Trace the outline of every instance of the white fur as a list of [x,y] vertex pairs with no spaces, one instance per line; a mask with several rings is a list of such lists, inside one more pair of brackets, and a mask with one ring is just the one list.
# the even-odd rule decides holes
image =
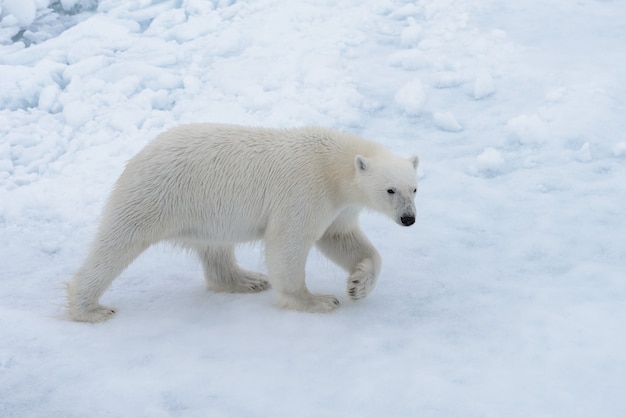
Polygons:
[[[115,309],[99,305],[100,297],[118,275],[139,255],[151,245],[161,241],[168,241],[196,251],[202,262],[209,289],[227,292],[258,292],[274,286],[279,306],[313,312],[329,312],[340,304],[335,296],[310,294],[305,284],[305,263],[311,247],[316,244],[325,255],[349,272],[348,293],[352,299],[362,298],[372,290],[380,271],[380,256],[359,227],[358,216],[361,208],[370,208],[386,214],[400,224],[410,225],[414,222],[417,157],[402,159],[381,146],[355,136],[321,128],[279,130],[208,124],[191,124],[177,127],[160,135],[131,160],[120,177],[105,208],[97,235],[85,262],[68,283],[69,315],[73,320],[93,322],[105,320],[115,313]],[[265,240],[265,254],[269,277],[241,269],[236,263],[233,246],[239,242]]]

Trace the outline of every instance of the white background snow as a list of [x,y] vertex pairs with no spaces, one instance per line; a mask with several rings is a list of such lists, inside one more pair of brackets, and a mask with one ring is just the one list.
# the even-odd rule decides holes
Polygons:
[[[221,0],[0,0],[0,416],[5,417],[586,417],[626,417],[626,18],[626,3],[618,0],[423,0],[243,1]],[[340,295],[342,307],[328,315],[281,311],[273,305],[272,291],[256,295],[212,294],[205,290],[200,266],[193,257],[164,245],[149,250],[115,282],[102,301],[119,309],[115,319],[103,324],[81,324],[63,320],[64,284],[83,260],[108,193],[127,160],[159,132],[184,122],[221,122],[278,127],[323,125],[377,140],[400,154],[421,156],[417,224],[404,229],[378,214],[364,214],[361,224],[383,255],[383,270],[376,289],[367,299],[354,304],[345,297],[345,274],[317,253],[310,255],[307,281],[313,291]],[[262,245],[247,245],[238,251],[242,265],[263,271]]]

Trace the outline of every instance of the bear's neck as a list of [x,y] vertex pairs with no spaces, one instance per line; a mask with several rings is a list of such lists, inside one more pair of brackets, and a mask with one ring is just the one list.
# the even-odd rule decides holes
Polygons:
[[326,172],[330,174],[328,177],[335,205],[339,208],[351,206],[362,207],[370,207],[368,196],[363,193],[357,182],[355,160],[357,155],[361,155],[367,158],[372,158],[381,153],[387,151],[376,144],[364,139],[345,134],[342,141],[338,142],[336,149],[330,151],[325,157],[326,162],[325,167]]

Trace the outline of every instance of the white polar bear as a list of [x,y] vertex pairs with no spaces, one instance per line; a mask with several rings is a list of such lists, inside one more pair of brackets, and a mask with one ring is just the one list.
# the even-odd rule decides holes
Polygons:
[[[194,251],[200,256],[209,290],[228,292],[257,292],[274,287],[280,307],[313,312],[329,312],[340,304],[334,296],[311,294],[305,284],[305,265],[309,251],[315,243],[325,255],[349,272],[348,293],[353,300],[363,298],[372,290],[381,269],[380,256],[359,227],[358,214],[365,207],[384,213],[401,225],[410,226],[415,222],[414,198],[417,188],[416,169],[419,158],[402,159],[379,145],[356,136],[321,128],[282,130],[211,124],[190,124],[177,127],[160,135],[129,161],[118,181],[104,210],[99,230],[86,260],[67,285],[69,317],[77,321],[96,322],[106,320],[115,313],[115,309],[98,304],[100,297],[118,275],[139,255],[151,245],[161,241],[169,241]],[[265,255],[269,278],[261,274],[241,269],[235,262],[234,244],[261,239],[265,241]]]

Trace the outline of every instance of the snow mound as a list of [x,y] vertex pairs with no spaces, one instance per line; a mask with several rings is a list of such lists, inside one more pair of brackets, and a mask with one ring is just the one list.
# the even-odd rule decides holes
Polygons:
[[439,129],[443,131],[452,132],[459,132],[464,129],[455,117],[452,112],[435,112],[433,115],[433,121],[435,126]]
[[0,25],[4,27],[12,25],[19,27],[26,27],[32,24],[36,17],[38,7],[37,6],[39,2],[35,0],[4,0],[1,6],[0,16],[2,20]]
[[79,128],[83,125],[90,121],[93,117],[93,111],[90,104],[86,102],[78,101],[73,101],[66,104],[63,108],[63,115],[67,124],[75,129]]
[[626,155],[626,142],[618,142],[613,148],[613,155],[617,157],[625,157]]
[[493,79],[490,73],[481,73],[474,81],[473,91],[473,95],[474,99],[479,100],[485,99],[490,96],[495,92],[495,88]]
[[409,26],[402,30],[400,42],[402,46],[409,47],[413,47],[417,45],[421,39],[422,33],[422,27],[416,22],[414,18],[410,17],[408,19]]
[[585,142],[575,154],[575,159],[579,161],[580,162],[590,162],[592,159],[591,149],[590,144],[589,142]]
[[409,115],[414,116],[419,115],[423,110],[426,99],[425,90],[422,81],[419,79],[415,79],[400,88],[397,92],[394,99],[397,105],[405,112]]
[[95,10],[99,0],[3,0],[0,4],[0,44],[8,45],[14,42],[26,46],[42,42],[55,36],[88,17],[81,12]]
[[487,177],[493,177],[502,173],[505,166],[505,160],[500,152],[494,148],[488,147],[483,150],[483,152],[474,158],[473,164],[470,168],[470,173],[476,176]]
[[538,145],[545,143],[548,135],[548,130],[544,121],[536,114],[530,115],[520,115],[513,118],[507,122],[507,126],[514,141],[521,144]]

